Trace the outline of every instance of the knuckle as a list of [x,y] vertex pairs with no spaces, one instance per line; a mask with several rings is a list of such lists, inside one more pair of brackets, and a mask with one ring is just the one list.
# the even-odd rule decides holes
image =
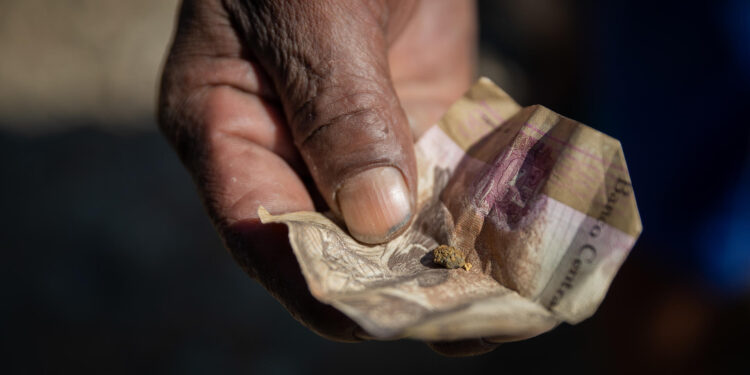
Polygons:
[[322,95],[306,102],[295,112],[293,122],[296,126],[295,136],[298,146],[303,146],[321,136],[329,134],[350,134],[367,135],[373,142],[387,135],[390,124],[387,107],[383,102],[383,96],[376,91],[360,90],[335,96],[327,95]]
[[198,147],[200,134],[194,125],[195,112],[193,103],[202,95],[202,91],[189,91],[177,78],[175,73],[165,70],[159,94],[157,113],[157,122],[161,132],[173,146],[181,160],[185,163],[189,163],[199,151]]

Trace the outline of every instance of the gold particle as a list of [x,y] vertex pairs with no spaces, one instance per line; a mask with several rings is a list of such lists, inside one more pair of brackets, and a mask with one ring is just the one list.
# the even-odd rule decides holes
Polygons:
[[471,270],[472,265],[466,261],[466,254],[462,251],[451,246],[441,245],[433,250],[434,262],[445,267],[450,269],[463,268],[467,271]]

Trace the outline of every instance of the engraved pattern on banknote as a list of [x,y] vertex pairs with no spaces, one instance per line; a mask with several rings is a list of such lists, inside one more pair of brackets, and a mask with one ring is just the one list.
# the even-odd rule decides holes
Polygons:
[[[418,213],[408,231],[385,245],[369,246],[354,241],[341,226],[319,213],[303,212],[273,216],[259,209],[262,222],[285,222],[289,227],[292,246],[313,296],[340,309],[376,338],[393,338],[402,335],[434,341],[496,335],[522,335],[552,328],[559,319],[576,322],[590,315],[602,300],[608,286],[642,228],[632,192],[600,200],[600,191],[617,191],[630,184],[619,142],[538,105],[519,110],[506,93],[482,78],[416,146],[418,173]],[[488,134],[471,134],[470,142],[463,142],[454,135],[466,134],[466,115],[480,107],[510,118]],[[431,260],[430,251],[442,243],[467,251],[472,271],[439,269]],[[575,234],[593,225],[601,226],[601,235],[592,240]],[[585,268],[574,255],[589,247],[596,249],[597,259],[587,257]]]

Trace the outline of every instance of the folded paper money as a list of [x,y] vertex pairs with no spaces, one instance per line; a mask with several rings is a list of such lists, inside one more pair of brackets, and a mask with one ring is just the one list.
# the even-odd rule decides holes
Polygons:
[[[415,144],[418,164],[418,211],[413,223],[403,234],[385,244],[372,246],[356,242],[335,217],[315,212],[299,212],[274,216],[261,207],[259,211],[261,221],[287,224],[291,244],[311,293],[320,301],[338,308],[378,340],[406,337],[427,340],[452,340],[481,337],[524,337],[550,328],[562,321],[575,324],[592,315],[601,303],[613,278],[641,232],[642,228],[621,146],[617,140],[541,106],[521,107],[488,79],[482,78]],[[461,249],[473,268],[446,269],[433,262],[432,251],[442,244]]]

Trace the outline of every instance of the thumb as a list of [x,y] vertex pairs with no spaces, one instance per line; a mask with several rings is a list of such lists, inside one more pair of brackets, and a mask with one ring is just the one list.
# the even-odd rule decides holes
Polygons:
[[415,208],[416,166],[411,131],[391,82],[387,56],[388,30],[400,29],[405,20],[401,13],[397,18],[385,3],[371,2],[364,5],[359,2],[297,1],[242,2],[242,12],[246,17],[243,23],[251,50],[273,80],[280,97],[294,141],[305,161],[322,195],[333,210],[342,216],[352,236],[365,243],[379,243],[391,239],[408,226]]

